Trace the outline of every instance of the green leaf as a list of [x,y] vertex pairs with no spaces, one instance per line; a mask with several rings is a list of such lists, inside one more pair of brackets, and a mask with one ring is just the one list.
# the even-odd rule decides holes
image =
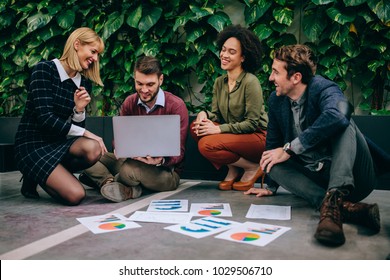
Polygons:
[[160,45],[158,43],[151,41],[146,41],[142,43],[142,50],[145,55],[150,56],[157,56],[157,53],[158,55],[160,49]]
[[36,30],[45,26],[51,21],[52,18],[53,17],[46,14],[40,13],[40,12],[28,18],[27,19],[27,24],[28,28],[27,29],[30,33]]
[[213,14],[214,12],[212,8],[204,7],[200,7],[192,5],[189,5],[190,9],[195,15],[197,19],[199,19],[209,15]]
[[34,10],[35,10],[35,9],[37,5],[36,3],[27,3],[25,4],[21,7],[16,7],[15,9],[16,11],[20,11],[24,13],[28,13],[27,14]]
[[[9,46],[11,45],[6,45],[8,46],[5,46],[0,49],[0,53],[3,58],[6,59],[12,54],[14,53],[15,49],[15,45]],[[4,72],[4,66],[2,63],[2,69]]]
[[207,22],[217,30],[217,32],[221,32],[226,26],[231,24],[231,21],[228,15],[223,12],[217,12],[217,13],[209,18]]
[[201,26],[197,25],[196,26],[192,26],[192,28],[186,28],[186,35],[187,33],[186,39],[188,42],[192,42],[192,43],[197,39],[206,33],[206,29],[205,31]]
[[46,27],[39,30],[35,33],[37,38],[45,42],[57,36],[62,34],[63,30],[58,27],[59,26],[54,25],[46,26]]
[[329,68],[324,71],[324,74],[331,80],[333,80],[336,76],[338,72],[338,67],[336,66]]
[[102,35],[102,39],[105,40],[106,40],[122,26],[124,21],[124,16],[123,14],[119,14],[119,12],[112,12],[114,13],[110,14],[106,23],[104,26]]
[[332,8],[327,9],[326,13],[331,19],[339,23],[340,24],[344,24],[353,22],[355,20],[356,16],[355,12],[354,12],[351,10],[346,10],[342,11],[339,9],[335,7],[330,7]]
[[126,21],[126,22],[129,26],[134,28],[138,28],[138,26],[139,22],[142,17],[142,5],[139,5],[137,8],[130,13]]
[[328,23],[327,17],[324,16],[323,9],[318,9],[314,11],[310,10],[306,11],[303,18],[303,29],[304,33],[309,39],[309,40],[313,42],[319,39],[321,34],[322,34]]
[[[60,4],[58,3],[54,3],[52,2],[49,4],[50,8],[48,10],[50,16],[56,16],[58,12],[62,10],[63,8],[64,7]],[[45,8],[49,7],[48,6],[47,4],[46,6],[42,6]],[[39,8],[38,10],[40,10]]]
[[261,41],[269,37],[273,32],[273,30],[268,26],[270,25],[264,24],[260,24],[256,26],[253,31],[259,38]]
[[155,25],[160,18],[162,13],[162,9],[157,7],[156,7],[149,10],[145,11],[144,15],[141,19],[138,26],[139,30],[144,33],[148,31],[151,27]]
[[388,27],[390,27],[390,7],[389,0],[367,0],[367,3],[370,8],[377,16],[381,21],[382,23]]
[[317,5],[325,5],[327,4],[336,2],[336,0],[312,0],[310,1]]
[[175,22],[174,26],[173,27],[173,31],[177,31],[178,28],[182,26],[186,26],[184,25],[191,19],[191,15],[187,14],[188,15],[178,17]]
[[120,53],[123,49],[123,43],[120,43],[116,42],[114,48],[111,53],[111,58],[113,58]]
[[66,10],[58,15],[57,20],[58,25],[62,28],[65,29],[69,29],[74,23],[75,19],[75,15],[74,11],[70,10]]
[[346,7],[355,6],[357,6],[367,2],[367,0],[343,0],[344,3]]
[[375,73],[376,72],[378,68],[383,66],[385,62],[384,61],[372,60],[373,61],[369,61],[367,67],[369,70]]
[[349,33],[349,27],[347,26],[341,26],[338,24],[334,24],[330,34],[329,35],[330,40],[336,45],[340,47],[343,42],[348,35]]
[[1,13],[0,16],[0,24],[1,28],[5,28],[11,25],[13,20],[14,20],[14,18],[13,14],[7,13]]
[[273,11],[273,15],[277,22],[278,22],[285,25],[290,26],[293,20],[294,15],[294,11],[291,9],[287,7],[278,7]]
[[17,65],[23,68],[27,61],[27,57],[23,49],[17,49],[16,53],[12,60]]
[[348,57],[353,58],[357,57],[360,54],[361,50],[359,42],[356,40],[354,36],[348,35],[342,44],[341,47],[344,52]]
[[367,88],[362,90],[362,94],[365,99],[367,99],[373,94],[374,90],[370,88]]
[[244,13],[245,17],[245,22],[249,25],[255,22],[264,15],[271,6],[273,2],[272,0],[262,0],[255,4],[245,7]]

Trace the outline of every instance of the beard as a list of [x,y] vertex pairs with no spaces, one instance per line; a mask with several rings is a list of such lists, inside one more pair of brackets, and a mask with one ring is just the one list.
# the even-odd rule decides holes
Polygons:
[[150,94],[147,94],[145,98],[145,94],[143,94],[139,92],[138,91],[138,96],[142,102],[147,104],[152,102],[156,100],[158,92],[159,92],[159,88],[156,88],[158,89],[154,92]]

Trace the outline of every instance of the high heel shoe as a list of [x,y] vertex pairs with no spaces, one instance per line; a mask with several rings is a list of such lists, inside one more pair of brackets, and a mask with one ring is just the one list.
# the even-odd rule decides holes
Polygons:
[[246,182],[238,181],[240,182],[234,182],[232,186],[232,189],[239,191],[246,191],[253,187],[254,187],[254,183],[256,182],[258,178],[262,177],[261,184],[261,188],[263,188],[265,174],[261,168],[259,168],[256,173],[252,179]]
[[224,191],[227,190],[232,190],[232,186],[234,182],[235,182],[237,178],[234,178],[234,179],[226,181],[225,180],[220,182],[218,186],[219,189]]
[[29,198],[36,199],[40,198],[40,197],[36,189],[38,184],[33,181],[30,180],[23,176],[20,181],[24,180],[23,181],[21,189],[21,193],[24,197]]

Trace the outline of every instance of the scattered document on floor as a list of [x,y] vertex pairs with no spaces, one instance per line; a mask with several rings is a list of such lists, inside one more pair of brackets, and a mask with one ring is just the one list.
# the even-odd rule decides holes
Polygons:
[[249,222],[243,223],[243,224],[228,230],[214,237],[216,238],[223,239],[235,242],[253,245],[258,246],[264,246],[268,244],[276,239],[289,230],[291,228],[274,225]]
[[175,224],[186,223],[190,222],[192,218],[192,214],[188,213],[170,212],[157,212],[139,211],[135,211],[128,219],[128,220],[141,222],[149,222],[164,223]]
[[291,218],[291,206],[287,206],[267,205],[257,205],[251,204],[251,205],[246,215],[246,218],[257,219],[263,219],[284,220],[290,220]]
[[232,217],[232,212],[229,203],[192,203],[191,206],[190,213],[191,213],[195,216],[219,216]]
[[108,214],[104,215],[94,216],[79,218],[76,219],[85,226],[91,231],[96,234],[125,230],[142,227],[140,225],[134,222],[130,221],[124,216],[120,214]]
[[184,211],[184,212],[188,211],[188,200],[152,200],[148,207],[147,211],[162,211],[166,212],[171,211]]
[[169,226],[164,228],[169,230],[196,238],[201,238],[218,233],[222,231],[227,230],[235,226],[241,225],[241,223],[213,217],[204,217],[187,223]]

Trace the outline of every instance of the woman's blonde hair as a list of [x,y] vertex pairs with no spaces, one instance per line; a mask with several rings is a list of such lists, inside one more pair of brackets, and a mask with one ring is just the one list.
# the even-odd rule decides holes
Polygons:
[[98,50],[97,50],[99,54],[104,51],[104,42],[95,31],[87,27],[82,27],[73,31],[68,38],[65,45],[63,53],[60,59],[61,61],[65,61],[70,68],[77,71],[82,73],[85,77],[91,80],[97,84],[103,87],[103,83],[100,77],[100,73],[99,58],[96,62],[92,63],[91,67],[85,70],[81,66],[77,54],[77,52],[74,47],[74,44],[78,39],[81,45],[89,44],[97,42],[99,43]]

